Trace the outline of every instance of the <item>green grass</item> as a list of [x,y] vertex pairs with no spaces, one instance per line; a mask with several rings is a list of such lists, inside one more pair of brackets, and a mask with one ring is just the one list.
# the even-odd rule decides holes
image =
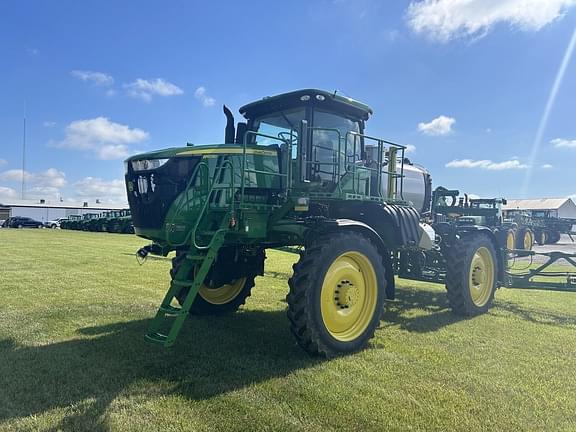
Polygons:
[[499,290],[495,306],[488,314],[464,321],[449,313],[443,286],[400,280],[397,301],[389,303],[385,319],[367,351],[329,361],[311,358],[294,344],[285,315],[287,282],[295,255],[274,251],[268,253],[266,276],[258,279],[252,296],[240,313],[225,318],[190,318],[176,346],[168,350],[147,344],[142,337],[168,285],[169,260],[150,259],[141,267],[131,254],[146,242],[133,236],[52,230],[0,230],[0,284],[3,302],[0,306],[0,430],[127,431],[332,430],[545,431],[576,431],[576,294],[537,291]]

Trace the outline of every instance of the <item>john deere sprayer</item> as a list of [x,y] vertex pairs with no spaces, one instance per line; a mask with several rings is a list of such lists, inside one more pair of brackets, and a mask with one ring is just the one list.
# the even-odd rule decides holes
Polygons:
[[241,107],[240,112],[245,120],[235,125],[232,113],[224,106],[227,122],[223,144],[172,148],[134,156],[126,160],[126,185],[135,233],[153,242],[137,252],[143,258],[149,253],[165,256],[174,250],[170,286],[145,338],[168,347],[174,343],[187,314],[222,314],[236,311],[250,294],[255,278],[264,273],[266,248],[301,247],[300,258],[289,281],[288,318],[292,332],[300,346],[310,353],[330,356],[362,349],[373,335],[383,313],[385,299],[395,298],[394,274],[396,258],[401,251],[439,250],[447,263],[446,286],[454,312],[469,315],[487,311],[502,276],[499,244],[490,230],[472,226],[445,234],[440,244],[432,226],[420,223],[420,213],[428,211],[431,195],[429,174],[405,162],[404,146],[367,135],[364,128],[373,111],[367,105],[331,92],[307,89],[265,98]]

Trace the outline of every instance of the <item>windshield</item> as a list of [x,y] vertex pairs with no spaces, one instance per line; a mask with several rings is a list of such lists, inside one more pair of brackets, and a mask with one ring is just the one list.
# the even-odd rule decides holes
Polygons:
[[274,137],[286,140],[291,138],[295,142],[299,125],[301,120],[305,119],[305,108],[294,109],[278,112],[255,119],[251,129],[261,135],[254,135],[250,142],[261,145],[265,145],[280,144],[280,141],[274,139],[269,137]]

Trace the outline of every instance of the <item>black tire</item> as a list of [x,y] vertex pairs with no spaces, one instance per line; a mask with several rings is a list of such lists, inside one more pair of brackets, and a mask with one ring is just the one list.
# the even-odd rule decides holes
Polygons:
[[542,230],[538,230],[534,232],[535,236],[535,240],[537,244],[541,246],[547,244],[547,241],[548,237],[546,231]]
[[[473,316],[486,312],[491,306],[497,285],[498,263],[496,251],[493,243],[487,235],[479,233],[461,237],[457,242],[444,252],[447,270],[445,283],[449,305],[454,313],[465,316]],[[486,291],[482,294],[480,299],[473,299],[477,292],[475,286],[471,286],[471,272],[475,271],[472,267],[477,255],[481,252],[492,262],[492,275],[491,285],[487,286]],[[484,275],[488,280],[490,276]]]
[[516,248],[516,232],[513,228],[505,229],[500,229],[496,232],[496,236],[499,244],[502,249],[508,249],[508,250]]
[[[534,243],[534,235],[533,231],[529,228],[525,227],[518,228],[516,239],[516,249],[521,250],[532,250]],[[526,236],[530,236],[531,240],[529,242]],[[530,243],[529,248],[527,243]]]
[[[300,259],[293,267],[294,273],[289,280],[290,291],[287,297],[289,326],[299,345],[310,354],[331,357],[357,351],[365,347],[379,325],[384,309],[386,278],[383,259],[376,245],[363,235],[352,232],[342,232],[318,237],[309,244],[301,254]],[[358,301],[358,289],[348,280],[340,281],[356,291],[347,295],[346,305],[341,305],[339,297],[340,282],[324,291],[324,298],[335,303],[328,305],[322,301],[323,285],[332,264],[346,256],[346,254],[357,254],[365,265],[369,265],[373,272],[371,278],[373,282],[371,287],[362,291],[362,308],[357,310],[366,311],[361,318],[360,315],[352,325],[358,325],[358,335],[345,340],[337,337],[328,327],[322,313],[338,317],[347,315],[337,308],[350,308],[350,316],[354,310],[354,299]],[[358,265],[356,269],[357,273],[363,273]],[[366,302],[371,303],[368,307],[371,311],[365,308]]]
[[546,244],[556,244],[560,240],[561,236],[560,232],[556,231],[550,231],[546,234],[548,234],[548,238]]
[[[203,297],[203,287],[199,290],[189,312],[192,315],[220,315],[229,314],[237,311],[241,305],[245,304],[246,299],[250,296],[251,290],[255,284],[256,272],[246,275],[244,284],[239,292],[231,299],[227,302],[218,304],[212,303]],[[176,256],[172,259],[172,268],[170,271],[171,278],[174,278],[185,256],[185,252],[177,252]],[[176,297],[179,304],[183,305],[189,290],[188,286],[180,290]]]

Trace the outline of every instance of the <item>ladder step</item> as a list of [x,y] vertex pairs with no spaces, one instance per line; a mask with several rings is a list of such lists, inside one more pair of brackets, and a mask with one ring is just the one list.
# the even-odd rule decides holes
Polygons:
[[193,261],[200,261],[204,260],[205,256],[206,255],[195,255],[187,254],[186,257],[186,259]]
[[172,280],[171,284],[175,285],[179,287],[188,287],[192,285],[193,283],[194,282],[184,281]]
[[167,336],[163,334],[155,332],[151,333],[147,333],[144,338],[148,341],[159,344],[164,345],[167,339]]
[[176,307],[169,305],[163,306],[162,304],[159,309],[166,314],[174,316],[179,315],[181,315],[183,312],[181,308]]

